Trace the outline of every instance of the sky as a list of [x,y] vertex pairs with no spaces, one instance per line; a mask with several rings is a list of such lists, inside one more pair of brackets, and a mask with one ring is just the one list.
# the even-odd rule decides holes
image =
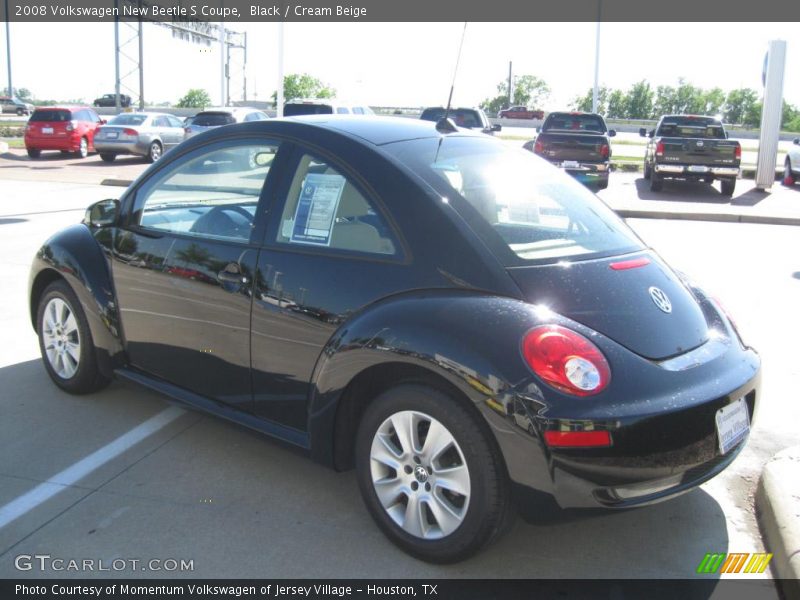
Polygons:
[[[446,104],[464,23],[287,23],[284,27],[284,73],[308,73],[337,89],[337,97],[375,106],[415,107]],[[699,87],[731,89],[745,86],[760,90],[762,64],[769,39],[787,40],[787,57],[783,98],[800,107],[800,48],[796,23],[601,23],[599,84],[624,89],[645,78],[653,85],[675,85],[680,77]],[[469,23],[456,80],[454,105],[474,105],[496,94],[496,85],[507,78],[510,60],[515,75],[535,75],[546,80],[553,92],[541,108],[547,110],[564,109],[593,85],[596,23]],[[39,99],[88,100],[114,91],[114,27],[112,23],[10,23],[13,85],[28,88]],[[167,28],[144,24],[144,94],[147,102],[175,102],[190,88],[206,88],[215,103],[220,101],[220,60],[218,44],[209,47],[175,40]],[[278,26],[274,23],[238,23],[229,27],[248,34],[247,88],[248,100],[268,100],[277,86]],[[0,29],[0,88],[7,86],[5,26]],[[244,87],[241,78],[233,80],[232,100],[240,99]],[[123,42],[129,36],[124,25],[120,28]],[[139,49],[129,45],[126,52],[135,56]],[[132,77],[129,82],[138,90],[138,79]],[[132,68],[123,61],[123,75]]]

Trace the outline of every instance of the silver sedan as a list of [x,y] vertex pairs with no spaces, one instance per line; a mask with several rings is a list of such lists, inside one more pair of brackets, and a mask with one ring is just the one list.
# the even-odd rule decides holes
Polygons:
[[155,162],[168,150],[184,140],[183,121],[171,115],[159,113],[121,113],[97,130],[94,139],[94,146],[104,161],[111,162],[120,154],[131,154],[145,157],[150,162]]

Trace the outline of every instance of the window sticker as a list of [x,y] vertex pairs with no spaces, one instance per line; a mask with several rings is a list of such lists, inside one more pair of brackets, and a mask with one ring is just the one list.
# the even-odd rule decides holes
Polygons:
[[334,219],[346,180],[343,176],[332,174],[312,174],[306,176],[296,209],[294,219],[294,224],[290,241],[296,243],[329,246],[331,241],[331,236]]

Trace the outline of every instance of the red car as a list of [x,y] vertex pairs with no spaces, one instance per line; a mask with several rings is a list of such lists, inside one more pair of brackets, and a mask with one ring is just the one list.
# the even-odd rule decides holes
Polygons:
[[524,106],[512,106],[512,107],[499,111],[498,118],[534,119],[543,119],[545,113],[541,110],[537,110],[529,109]]
[[94,137],[96,129],[105,123],[94,110],[88,107],[44,107],[36,109],[29,119],[24,136],[25,144],[28,155],[32,158],[38,158],[43,150],[59,150],[63,153],[77,153],[79,157],[85,158],[90,151],[94,151]]

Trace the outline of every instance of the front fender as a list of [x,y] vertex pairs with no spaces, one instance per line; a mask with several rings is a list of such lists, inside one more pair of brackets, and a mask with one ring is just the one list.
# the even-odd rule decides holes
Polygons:
[[309,430],[312,456],[320,460],[334,454],[337,409],[344,392],[350,383],[366,370],[379,365],[415,366],[438,376],[457,388],[483,418],[502,453],[512,480],[536,488],[549,480],[547,464],[540,440],[513,425],[514,399],[518,393],[530,397],[540,393],[521,354],[520,345],[524,334],[535,325],[553,322],[553,314],[538,316],[536,308],[522,301],[477,293],[448,290],[408,293],[385,299],[357,314],[334,335],[323,351],[314,371],[309,416]]
[[[63,230],[47,240],[34,257],[29,280],[29,300],[32,324],[35,331],[39,299],[46,286],[59,277],[65,279],[78,298],[85,314],[98,355],[99,366],[104,375],[111,376],[114,367],[123,362],[123,348],[109,260],[92,231],[86,225],[77,224]],[[111,229],[97,230],[97,236],[111,236]]]

